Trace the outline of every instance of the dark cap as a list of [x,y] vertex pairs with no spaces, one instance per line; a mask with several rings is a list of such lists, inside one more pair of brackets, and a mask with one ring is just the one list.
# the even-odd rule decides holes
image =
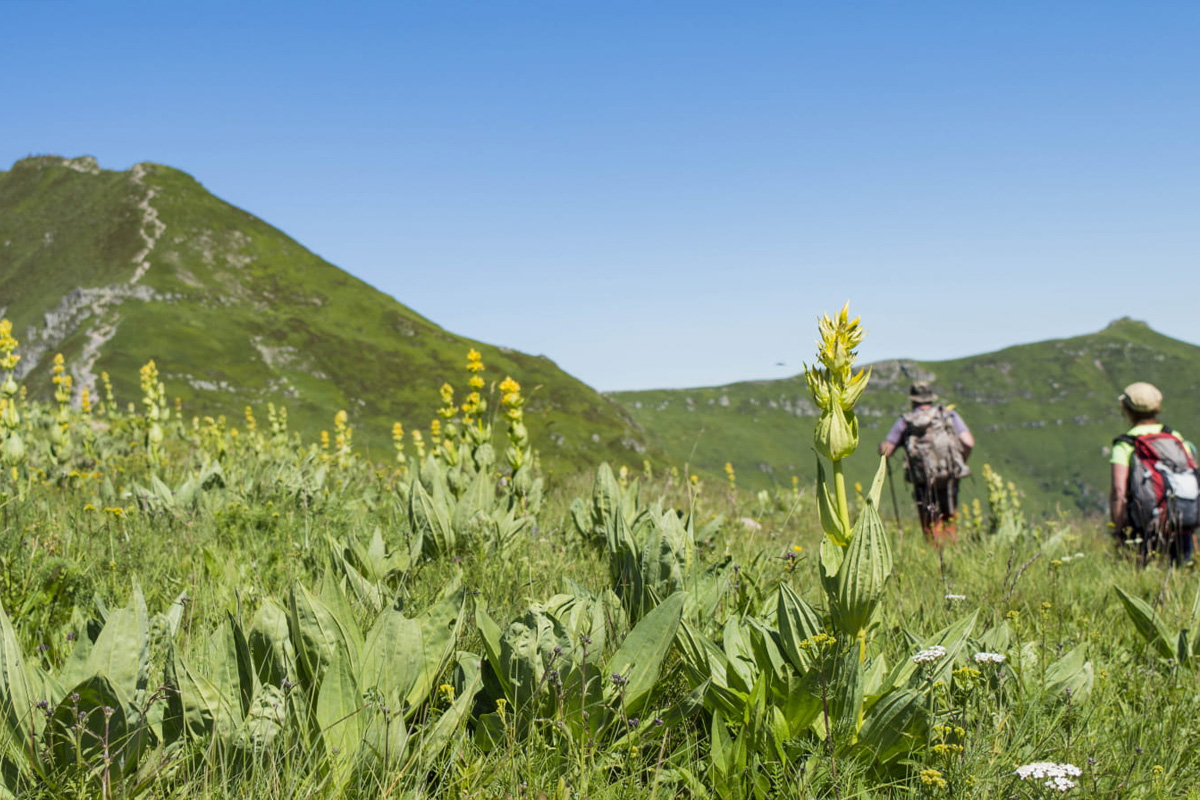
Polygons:
[[918,404],[932,403],[938,401],[938,395],[934,393],[928,382],[920,381],[912,383],[909,392],[909,398],[912,403]]

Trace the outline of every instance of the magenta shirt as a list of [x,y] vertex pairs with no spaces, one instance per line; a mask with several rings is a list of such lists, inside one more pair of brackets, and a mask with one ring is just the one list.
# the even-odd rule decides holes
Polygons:
[[[903,439],[907,424],[902,414],[892,426],[885,440],[894,446],[899,446]],[[956,410],[949,410],[948,415],[955,433],[961,434],[969,429]]]

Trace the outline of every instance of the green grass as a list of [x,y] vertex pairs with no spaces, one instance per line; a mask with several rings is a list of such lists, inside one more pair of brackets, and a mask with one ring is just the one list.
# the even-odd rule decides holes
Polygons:
[[[963,728],[963,752],[940,755],[920,748],[888,769],[839,740],[835,760],[810,732],[787,741],[784,761],[748,769],[774,797],[957,797],[1038,796],[1012,776],[1016,765],[1042,760],[1074,763],[1084,769],[1075,795],[1106,798],[1196,797],[1200,762],[1186,743],[1197,734],[1200,704],[1194,669],[1154,654],[1113,594],[1116,585],[1153,606],[1170,633],[1194,625],[1195,574],[1154,564],[1143,570],[1112,552],[1102,532],[1073,513],[1035,527],[1017,525],[1010,538],[964,524],[961,543],[938,551],[926,545],[913,525],[887,525],[896,564],[881,616],[868,638],[871,663],[901,666],[938,630],[975,612],[975,634],[959,665],[974,668],[969,654],[984,647],[1005,653],[1027,687],[1018,690],[1011,671],[990,689],[986,678],[959,677],[934,695],[939,721]],[[3,476],[0,596],[28,662],[56,675],[67,668],[75,637],[128,601],[134,577],[144,593],[154,629],[180,594],[189,598],[172,643],[152,635],[151,672],[158,683],[171,649],[204,675],[217,668],[220,632],[231,616],[245,626],[269,600],[284,606],[297,583],[317,592],[336,565],[333,541],[367,543],[377,528],[392,551],[404,551],[412,531],[397,471],[357,459],[331,474],[317,493],[299,498],[269,475],[303,457],[303,446],[270,454],[243,437],[222,457],[225,485],[201,492],[196,504],[158,512],[138,499],[152,472],[172,488],[201,469],[213,451],[171,426],[165,444],[169,459],[152,470],[139,444],[139,421],[118,417],[61,465],[44,450],[45,411],[27,408],[23,432],[32,453],[17,484]],[[492,748],[484,747],[478,730],[497,715],[486,682],[451,750],[340,789],[321,765],[326,756],[297,742],[262,754],[251,771],[218,753],[162,749],[133,777],[112,781],[113,796],[239,798],[370,796],[691,797],[754,797],[753,780],[715,789],[711,714],[695,704],[680,651],[672,646],[639,739],[565,740],[543,725],[538,733],[513,728]],[[826,601],[815,564],[822,539],[810,490],[730,493],[719,481],[705,481],[698,495],[689,494],[669,469],[638,477],[643,507],[658,496],[702,522],[722,516],[695,553],[700,568],[726,563],[727,588],[714,617],[693,623],[718,643],[730,633],[725,621],[753,618],[773,627],[775,587],[785,582],[823,614]],[[482,541],[438,557],[419,559],[380,585],[409,616],[427,608],[459,574],[472,604],[504,626],[574,584],[600,594],[614,587],[604,546],[575,527],[569,507],[576,498],[591,503],[592,476],[551,472],[551,496],[516,547],[501,554]],[[1048,666],[1074,648],[1081,648],[1092,680],[1077,695],[1038,687]],[[96,797],[101,779],[67,769],[29,793],[30,797]],[[607,644],[593,659],[607,658],[629,627],[613,597]],[[454,649],[482,653],[483,637],[469,614]],[[352,617],[365,630],[375,615],[343,584]],[[946,791],[921,783],[919,772],[932,767],[950,782]],[[416,719],[435,721],[446,707],[434,697]],[[452,665],[432,682],[457,685]],[[784,557],[802,546],[797,562]]]

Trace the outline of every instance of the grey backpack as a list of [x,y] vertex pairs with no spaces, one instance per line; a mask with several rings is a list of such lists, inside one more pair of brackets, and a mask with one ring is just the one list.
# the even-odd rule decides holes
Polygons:
[[963,443],[954,429],[949,411],[940,405],[919,407],[903,415],[907,428],[904,442],[907,458],[907,478],[912,484],[934,487],[941,487],[970,473],[965,460]]

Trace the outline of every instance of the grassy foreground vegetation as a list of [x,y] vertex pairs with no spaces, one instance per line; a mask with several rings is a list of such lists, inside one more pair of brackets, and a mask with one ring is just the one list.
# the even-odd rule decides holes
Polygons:
[[867,487],[847,481],[843,467],[859,443],[854,404],[866,377],[852,368],[860,332],[844,313],[822,324],[822,351],[809,379],[819,416],[813,443],[824,463],[817,485],[742,492],[732,467],[722,483],[640,465],[598,465],[591,475],[542,475],[528,436],[522,387],[509,378],[490,399],[469,379],[465,400],[436,409],[437,433],[420,442],[396,429],[394,460],[373,464],[355,450],[352,420],[342,413],[318,442],[300,442],[279,406],[248,414],[237,428],[222,420],[186,420],[167,400],[153,364],[142,369],[142,402],[132,414],[111,399],[77,398],[60,368],[51,404],[29,402],[11,376],[15,341],[0,329],[0,525],[0,796],[63,798],[632,797],[1154,797],[1199,796],[1200,768],[1192,743],[1200,725],[1193,632],[1200,628],[1200,597],[1191,571],[1135,568],[1081,518],[1027,521],[1006,481],[989,471],[987,504],[965,516],[959,545],[939,551],[881,517],[882,465]]

